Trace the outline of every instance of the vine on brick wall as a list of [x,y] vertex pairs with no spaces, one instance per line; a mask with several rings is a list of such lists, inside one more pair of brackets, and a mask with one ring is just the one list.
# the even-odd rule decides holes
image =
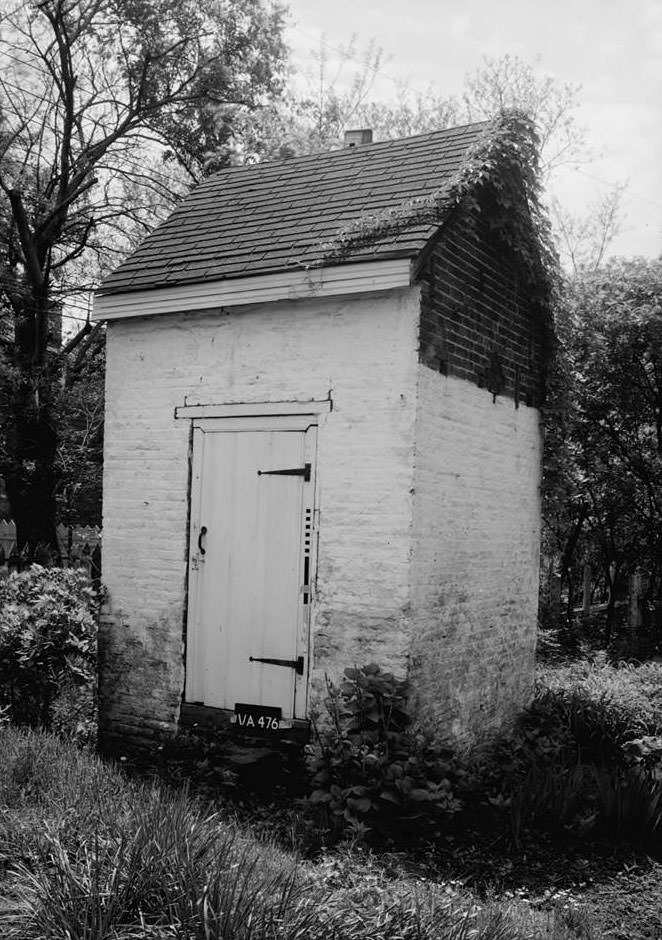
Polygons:
[[556,285],[557,257],[552,242],[550,225],[541,203],[541,189],[535,125],[527,115],[519,111],[506,111],[493,120],[470,150],[460,170],[437,190],[378,213],[362,216],[345,227],[331,240],[322,246],[324,252],[321,264],[339,261],[354,252],[422,224],[442,225],[459,204],[478,208],[480,195],[489,195],[492,210],[487,220],[496,237],[514,252],[520,262],[533,299],[544,309],[550,308]]

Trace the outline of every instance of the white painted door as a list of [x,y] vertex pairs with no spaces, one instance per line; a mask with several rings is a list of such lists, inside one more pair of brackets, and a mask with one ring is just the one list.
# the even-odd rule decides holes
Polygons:
[[314,476],[315,427],[309,417],[202,420],[194,424],[185,700],[231,710],[238,703],[282,708],[282,718],[305,718],[308,660]]

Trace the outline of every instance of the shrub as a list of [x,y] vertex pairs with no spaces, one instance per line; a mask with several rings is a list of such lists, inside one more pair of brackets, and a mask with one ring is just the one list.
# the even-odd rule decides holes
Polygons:
[[[94,733],[94,696],[96,672],[96,597],[83,573],[75,570],[48,569],[35,565],[0,582],[0,707],[6,708],[12,721],[31,726],[49,728],[55,724],[59,730],[87,742]],[[63,698],[58,707],[58,695]]]
[[515,846],[521,846],[527,831],[546,831],[558,835],[574,829],[583,830],[594,815],[589,795],[590,783],[578,758],[577,743],[557,701],[552,697],[540,696],[520,716],[515,726],[506,730],[488,744],[468,755],[460,793],[467,807],[467,819],[473,827],[506,830]]
[[308,766],[313,787],[306,804],[335,838],[346,836],[373,842],[401,842],[416,838],[424,829],[426,836],[434,836],[446,820],[461,808],[452,786],[453,765],[450,756],[433,747],[421,736],[413,732],[407,708],[407,683],[373,663],[364,667],[345,670],[345,679],[337,688],[328,682],[327,707],[331,726],[317,732],[315,744],[309,749]]
[[484,804],[497,813],[501,825],[508,825],[513,843],[521,845],[526,831],[545,831],[564,840],[572,833],[584,841],[591,830],[606,836],[612,843],[657,849],[662,838],[662,701],[660,690],[662,670],[658,664],[612,666],[602,662],[584,662],[541,670],[534,700],[515,726],[475,759],[466,778],[472,782],[470,791],[461,794],[472,810]]

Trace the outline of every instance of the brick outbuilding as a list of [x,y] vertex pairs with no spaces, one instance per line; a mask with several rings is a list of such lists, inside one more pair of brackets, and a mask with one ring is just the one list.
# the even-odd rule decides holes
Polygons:
[[438,738],[468,742],[498,726],[527,701],[532,687],[538,584],[541,440],[539,408],[543,396],[547,313],[544,281],[518,156],[504,122],[476,124],[273,163],[225,169],[199,185],[141,247],[106,280],[96,298],[95,316],[108,322],[104,485],[103,574],[109,601],[102,621],[101,727],[106,742],[150,743],[193,721],[304,729],[330,678],[372,661],[411,679],[413,707],[421,724]]

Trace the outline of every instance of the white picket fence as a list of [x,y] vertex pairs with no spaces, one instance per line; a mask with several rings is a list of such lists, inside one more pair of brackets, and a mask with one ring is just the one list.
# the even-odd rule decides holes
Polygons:
[[[101,539],[101,530],[95,527],[76,527],[70,528],[61,525],[56,528],[63,563],[66,567],[85,568],[90,578],[99,578]],[[5,573],[18,567],[15,524],[11,521],[0,520],[0,573]]]

